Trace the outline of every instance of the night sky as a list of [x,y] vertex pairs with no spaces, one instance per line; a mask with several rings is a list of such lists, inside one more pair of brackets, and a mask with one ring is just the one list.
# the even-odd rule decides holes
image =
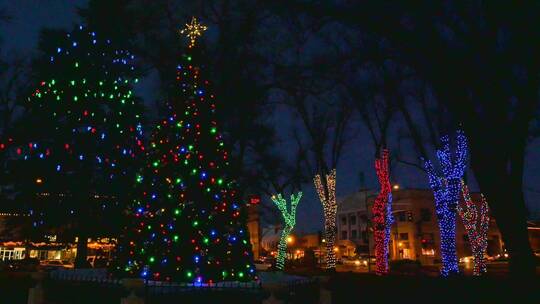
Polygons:
[[[80,22],[76,12],[76,7],[84,6],[87,1],[81,0],[51,0],[47,1],[31,0],[24,0],[14,1],[0,0],[0,7],[8,8],[8,13],[14,18],[11,22],[0,26],[0,35],[3,39],[3,46],[4,56],[17,53],[21,53],[31,55],[35,50],[40,29],[44,27],[69,29],[72,24]],[[352,126],[351,131],[354,135],[354,140],[347,145],[337,170],[337,192],[339,198],[356,191],[360,186],[360,172],[364,172],[365,178],[364,187],[377,187],[376,178],[373,165],[374,148],[368,135],[367,130],[360,122]],[[524,182],[526,202],[532,218],[540,219],[540,152],[540,137],[529,144],[525,164]],[[312,184],[304,185],[303,190],[305,195],[298,208],[297,232],[310,232],[322,229],[322,208],[315,194]],[[427,178],[424,173],[412,167],[398,164],[392,167],[392,178],[394,183],[399,183],[402,188],[427,188]],[[293,115],[286,113],[287,109],[284,111],[275,111],[280,114],[274,118],[278,132],[283,139],[280,147],[282,151],[292,150],[290,136],[295,123]],[[135,89],[137,93],[150,103],[153,99],[152,90],[154,80],[150,77]],[[416,155],[412,154],[401,156],[411,161]],[[472,180],[472,190],[477,190]],[[397,131],[398,125],[390,133]],[[469,179],[473,176],[469,171]]]

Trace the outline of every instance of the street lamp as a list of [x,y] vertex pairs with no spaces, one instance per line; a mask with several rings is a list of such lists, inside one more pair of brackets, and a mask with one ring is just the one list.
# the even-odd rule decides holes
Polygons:
[[35,180],[36,184],[42,184],[43,182],[42,178],[38,178]]
[[287,239],[287,243],[292,244],[294,242],[294,238],[292,236],[288,236]]
[[393,186],[393,190],[399,190],[400,189],[400,185],[398,184],[394,184]]

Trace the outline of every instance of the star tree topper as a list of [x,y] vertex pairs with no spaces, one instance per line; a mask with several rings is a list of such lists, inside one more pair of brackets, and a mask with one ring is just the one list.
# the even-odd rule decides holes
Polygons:
[[199,36],[202,36],[203,32],[207,30],[207,26],[204,25],[198,22],[196,17],[192,17],[191,23],[185,25],[184,29],[180,30],[180,34],[185,34],[190,40],[189,48],[190,46],[190,48],[194,46],[195,46],[196,40]]

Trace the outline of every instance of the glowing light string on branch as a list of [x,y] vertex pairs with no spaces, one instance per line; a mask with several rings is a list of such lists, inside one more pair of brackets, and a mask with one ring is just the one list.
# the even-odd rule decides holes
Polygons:
[[458,261],[456,249],[456,214],[460,196],[460,185],[465,169],[467,157],[467,141],[463,131],[458,129],[456,137],[456,145],[454,153],[451,151],[450,138],[444,135],[441,139],[442,148],[437,151],[437,157],[443,174],[438,176],[430,160],[425,160],[424,164],[429,180],[430,186],[434,194],[436,212],[439,225],[441,242],[440,247],[441,251],[442,263],[441,276],[447,276],[459,273]]
[[378,179],[381,188],[372,208],[373,221],[376,263],[376,273],[380,275],[388,273],[388,247],[390,236],[390,229],[393,220],[391,212],[391,203],[392,201],[391,186],[389,178],[389,153],[387,149],[382,150],[382,157],[375,160],[375,166]]
[[276,263],[276,267],[280,270],[284,269],[287,246],[287,238],[291,232],[294,227],[296,222],[295,217],[296,213],[296,209],[302,196],[302,192],[298,192],[298,195],[291,194],[290,199],[290,211],[288,208],[286,199],[283,198],[281,194],[275,195],[271,197],[272,200],[276,205],[281,213],[284,220],[284,224],[279,243],[278,248],[278,254]]
[[481,193],[480,205],[478,207],[471,199],[468,187],[462,179],[461,188],[464,206],[458,204],[458,211],[468,235],[469,241],[473,255],[474,261],[473,275],[477,276],[481,275],[487,271],[485,259],[484,255],[487,249],[487,236],[489,225],[489,210],[487,201]]
[[334,251],[334,247],[336,235],[336,220],[337,206],[335,189],[336,183],[336,169],[332,169],[329,174],[327,174],[325,178],[326,190],[320,175],[316,175],[314,178],[315,187],[321,202],[323,206],[326,247],[326,269],[334,269],[336,264],[336,256]]

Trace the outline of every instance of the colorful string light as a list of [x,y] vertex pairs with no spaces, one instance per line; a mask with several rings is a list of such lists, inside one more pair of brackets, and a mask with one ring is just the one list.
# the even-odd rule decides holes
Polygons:
[[[111,197],[124,195],[123,186],[130,185],[139,155],[143,154],[142,106],[133,95],[132,86],[139,81],[134,76],[135,56],[127,50],[117,49],[111,41],[82,26],[63,36],[58,36],[57,47],[45,51],[49,54],[40,58],[37,73],[42,79],[23,105],[26,109],[24,129],[14,131],[16,136],[11,137],[4,143],[0,143],[0,147],[10,151],[15,164],[33,168],[22,176],[25,190],[30,191],[28,185],[37,184],[40,192],[45,192],[61,198],[55,201],[60,207],[55,209],[49,204],[31,202],[34,227],[43,225],[48,217],[56,219],[63,212],[68,218],[61,217],[64,225],[71,216],[79,216],[79,210],[85,210],[85,215],[93,213],[87,210],[103,210],[106,206],[103,201],[97,208],[92,203],[97,193]],[[77,190],[72,189],[75,180]],[[76,195],[77,199],[68,199]]]
[[238,198],[237,186],[230,176],[229,156],[215,118],[216,100],[210,89],[210,83],[202,77],[200,59],[202,50],[192,46],[182,57],[176,71],[176,89],[167,104],[168,114],[155,127],[147,154],[147,164],[136,179],[139,196],[134,202],[132,209],[133,224],[128,228],[119,250],[122,262],[119,266],[127,276],[136,276],[151,280],[189,282],[197,284],[225,281],[249,281],[256,278],[247,226],[246,204]]
[[441,240],[441,251],[442,263],[441,276],[447,276],[459,273],[459,269],[456,248],[456,214],[459,201],[461,180],[463,176],[467,159],[467,141],[463,131],[457,130],[455,153],[451,153],[450,140],[448,136],[441,137],[442,148],[436,152],[442,172],[442,177],[436,173],[430,160],[425,160],[424,166],[428,175],[430,186],[434,194],[436,212],[439,225]]
[[473,275],[478,276],[484,274],[487,270],[485,259],[485,251],[486,253],[488,243],[487,236],[489,225],[489,210],[487,201],[482,194],[479,208],[471,199],[468,187],[462,179],[461,188],[463,198],[464,206],[458,205],[458,211],[468,235],[469,241],[473,255],[474,261]]
[[285,265],[285,261],[287,246],[287,238],[291,232],[295,225],[296,221],[295,217],[296,213],[296,209],[302,196],[302,192],[298,192],[298,195],[291,194],[290,199],[290,211],[287,205],[287,201],[283,198],[281,194],[275,195],[271,197],[272,201],[275,203],[281,213],[284,220],[284,225],[278,247],[278,253],[276,261],[276,266],[279,270],[283,270]]
[[381,189],[372,207],[375,249],[376,263],[376,273],[380,275],[388,273],[388,246],[390,238],[390,230],[393,220],[391,209],[392,198],[391,191],[391,186],[389,178],[389,151],[383,148],[382,157],[375,160],[375,166],[378,179]]
[[336,261],[336,256],[334,251],[334,247],[336,236],[336,219],[337,207],[335,187],[336,183],[336,169],[332,169],[330,173],[326,175],[326,190],[322,183],[321,176],[317,174],[314,178],[315,187],[321,202],[323,206],[323,210],[325,223],[326,257],[326,269],[335,269]]

